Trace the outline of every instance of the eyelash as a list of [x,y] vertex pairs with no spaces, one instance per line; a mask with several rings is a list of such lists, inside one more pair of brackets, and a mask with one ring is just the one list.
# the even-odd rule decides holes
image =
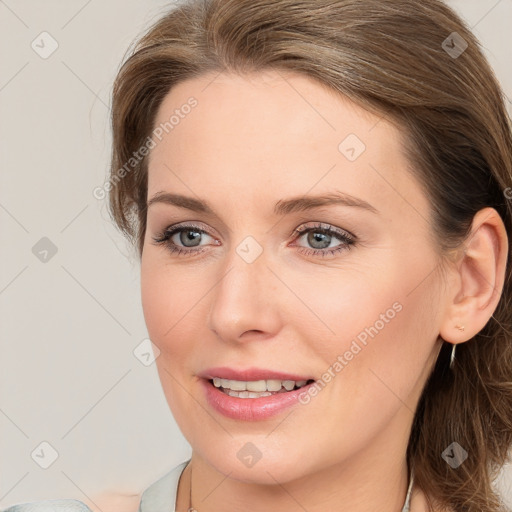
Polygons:
[[[309,256],[320,256],[333,255],[341,252],[345,250],[350,250],[351,246],[355,244],[355,237],[347,232],[343,230],[338,231],[327,224],[317,223],[316,225],[294,230],[292,234],[299,237],[309,232],[320,233],[335,237],[343,243],[333,248],[315,249],[299,246],[301,252]],[[204,252],[205,248],[193,249],[185,249],[171,241],[172,236],[177,233],[191,231],[208,235],[208,232],[196,225],[192,224],[186,224],[166,229],[152,238],[155,245],[164,245],[170,252],[179,256],[190,256]]]

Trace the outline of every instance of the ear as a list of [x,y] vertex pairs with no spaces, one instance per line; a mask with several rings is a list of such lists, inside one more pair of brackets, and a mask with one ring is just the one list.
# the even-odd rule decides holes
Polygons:
[[449,284],[445,313],[440,327],[440,336],[449,343],[456,344],[464,342],[472,338],[483,329],[495,310],[501,296],[504,283],[508,251],[508,240],[504,224],[499,214],[494,208],[487,207],[482,209],[474,216],[470,234],[464,243],[462,249],[454,260],[454,264],[450,271],[451,277]]

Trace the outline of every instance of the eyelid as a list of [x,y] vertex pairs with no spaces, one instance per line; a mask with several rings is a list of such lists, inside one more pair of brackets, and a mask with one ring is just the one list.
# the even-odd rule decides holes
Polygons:
[[[301,251],[310,255],[320,256],[324,257],[328,255],[332,255],[345,249],[348,249],[358,241],[357,237],[348,231],[328,223],[324,223],[317,221],[303,222],[299,227],[295,228],[290,235],[295,237],[291,246],[301,248]],[[187,247],[171,242],[172,237],[177,233],[187,230],[194,230],[208,236],[216,238],[209,233],[210,227],[206,228],[202,222],[190,221],[184,221],[182,222],[168,226],[157,235],[152,237],[153,241],[156,245],[167,245],[170,252],[175,252],[179,255],[187,255],[192,256],[204,252],[209,244],[203,246]],[[340,245],[335,248],[326,248],[320,249],[310,248],[295,244],[296,239],[301,237],[306,233],[315,231],[322,232],[330,236],[336,238],[340,241]],[[219,245],[217,239],[213,245]]]
[[[339,228],[331,224],[320,222],[315,222],[313,226],[305,225],[303,224],[299,227],[294,230],[292,234],[299,236],[306,232],[315,230],[322,231],[326,232],[333,235],[335,234],[339,235],[343,239],[347,239],[355,243],[359,238],[349,231],[345,229]],[[308,224],[307,222],[304,224]]]
[[169,225],[159,232],[162,234],[165,234],[182,229],[194,229],[201,232],[213,237],[214,236],[211,232],[213,228],[210,227],[200,221],[185,221]]
[[[355,241],[358,238],[348,230],[340,228],[328,223],[317,221],[305,221],[292,231],[291,235],[299,235],[307,231],[315,228],[321,230],[338,233],[338,234],[343,235]],[[196,229],[210,236],[214,236],[209,231],[213,229],[200,221],[184,221],[176,224],[172,224],[159,231],[163,235],[181,228],[189,228]],[[312,223],[314,225],[308,225]]]
[[[355,240],[359,238],[346,229],[340,228],[328,222],[316,221],[311,221],[306,218],[299,218],[300,226],[292,230],[291,235],[301,232],[312,227],[334,231],[349,236]],[[164,233],[182,227],[190,227],[205,231],[208,234],[215,234],[218,238],[218,230],[199,220],[186,220],[175,224],[171,224],[157,231]],[[306,223],[308,226],[303,227]],[[311,226],[308,224],[314,224]]]

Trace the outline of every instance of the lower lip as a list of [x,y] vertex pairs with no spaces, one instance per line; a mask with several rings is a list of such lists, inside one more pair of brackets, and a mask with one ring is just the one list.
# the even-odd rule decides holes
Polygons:
[[285,409],[294,405],[298,402],[300,394],[308,391],[308,388],[314,384],[314,382],[304,386],[299,389],[258,398],[243,398],[233,397],[221,391],[217,388],[208,379],[201,379],[205,392],[207,401],[212,408],[227,417],[238,420],[249,421],[255,421],[264,420],[278,414]]

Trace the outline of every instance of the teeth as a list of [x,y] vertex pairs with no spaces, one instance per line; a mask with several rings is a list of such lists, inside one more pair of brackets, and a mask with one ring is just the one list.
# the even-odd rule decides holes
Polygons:
[[243,391],[238,392],[240,391],[226,390],[227,394],[233,397],[242,398],[258,398],[272,395],[273,394],[269,392],[255,393],[257,392]]
[[290,380],[287,380],[283,381],[283,383],[284,388],[288,391],[291,391],[294,387],[295,386],[295,382]]
[[[222,388],[227,391],[232,391],[237,393],[234,395],[229,392],[230,396],[235,396],[245,398],[256,398],[260,396],[269,396],[264,392],[279,392],[283,387],[285,391],[290,391],[297,387],[302,387],[308,382],[305,380],[298,381],[286,380],[283,381],[274,379],[253,381],[239,381],[219,378],[215,377],[213,381],[214,386],[218,388]],[[247,396],[243,395],[247,392]]]
[[[253,392],[265,392],[267,389],[267,385],[265,380],[258,380],[260,381],[241,382],[242,385],[245,385],[247,390]],[[238,381],[231,381],[232,383]]]
[[244,391],[247,389],[246,384],[245,382],[241,381],[228,381],[229,383],[228,387],[227,385],[226,387],[234,391]]
[[267,390],[270,391],[278,391],[281,389],[282,385],[281,381],[279,380],[267,380]]

